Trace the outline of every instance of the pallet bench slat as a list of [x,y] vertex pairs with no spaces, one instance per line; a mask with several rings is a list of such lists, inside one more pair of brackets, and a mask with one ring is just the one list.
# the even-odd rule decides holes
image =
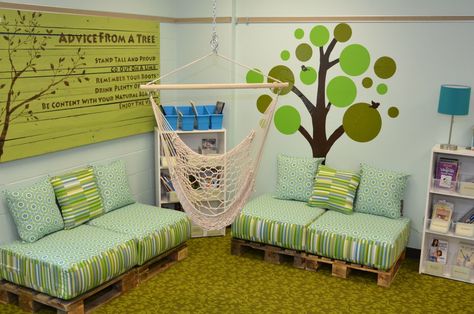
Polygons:
[[187,257],[187,245],[183,244],[154,258],[145,264],[133,268],[121,275],[79,296],[70,300],[65,300],[50,296],[46,294],[2,280],[0,280],[0,303],[19,305],[23,310],[33,313],[45,307],[56,309],[57,313],[78,314],[84,314],[134,288],[141,282],[148,279],[170,267],[173,264]]
[[390,269],[385,271],[359,264],[353,263],[316,255],[289,249],[285,249],[270,245],[234,238],[232,238],[231,247],[231,254],[239,256],[243,254],[248,248],[264,251],[264,260],[271,263],[280,264],[285,255],[293,259],[293,267],[312,271],[316,271],[322,263],[331,265],[332,269],[332,275],[341,278],[347,278],[352,270],[358,270],[377,274],[377,285],[388,288],[393,281],[400,267],[401,263],[405,258],[405,251],[403,251],[396,263]]

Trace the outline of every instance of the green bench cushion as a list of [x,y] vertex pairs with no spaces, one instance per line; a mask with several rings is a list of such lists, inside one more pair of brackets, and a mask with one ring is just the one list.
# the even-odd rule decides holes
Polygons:
[[121,274],[137,264],[137,251],[135,242],[131,236],[117,233],[85,225],[81,225],[73,229],[59,231],[49,235],[33,243],[15,242],[0,247],[0,277],[17,284],[63,299],[70,299],[83,293]]
[[138,254],[138,264],[141,265],[150,259],[184,242],[190,238],[190,222],[186,214],[182,212],[138,203],[134,203],[115,210],[88,222],[89,225],[129,235],[133,237],[137,242]]
[[391,268],[405,248],[408,240],[410,226],[410,222],[408,218],[393,219],[369,214],[359,213],[354,213],[349,215],[333,211],[328,211],[308,227],[307,252],[328,257],[347,261],[372,267],[383,270]]
[[290,249],[301,250],[305,250],[306,227],[310,224],[317,218],[324,213],[324,209],[307,206],[305,202],[277,199],[268,194],[264,194],[250,201],[244,208],[232,225],[232,237],[274,245]]

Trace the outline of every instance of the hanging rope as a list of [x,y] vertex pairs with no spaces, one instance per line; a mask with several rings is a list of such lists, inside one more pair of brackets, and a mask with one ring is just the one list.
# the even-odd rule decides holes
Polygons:
[[219,45],[217,32],[216,27],[217,21],[216,23],[217,17],[217,11],[216,13],[217,7],[216,0],[213,1],[212,14],[212,19],[213,17],[212,24],[212,31],[210,43],[211,49],[214,54],[217,54]]

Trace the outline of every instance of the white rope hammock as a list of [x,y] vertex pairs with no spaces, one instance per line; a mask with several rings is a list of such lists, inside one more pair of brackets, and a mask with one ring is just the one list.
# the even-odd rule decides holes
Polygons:
[[[268,79],[268,83],[184,84],[155,84],[164,78],[178,72],[212,56],[218,57],[250,70],[258,71],[217,53],[218,44],[215,29],[215,1],[214,3],[214,18],[211,45],[213,52],[197,59],[152,81],[139,87],[150,92],[150,99],[159,132],[164,154],[169,168],[172,183],[181,205],[192,221],[207,231],[220,229],[232,223],[241,210],[253,191],[255,184],[257,171],[262,157],[264,144],[268,133],[281,89],[289,85],[259,72]],[[201,89],[244,89],[272,88],[275,96],[257,125],[242,142],[226,153],[213,155],[202,155],[189,148],[171,127],[153,97],[152,92],[162,90]]]

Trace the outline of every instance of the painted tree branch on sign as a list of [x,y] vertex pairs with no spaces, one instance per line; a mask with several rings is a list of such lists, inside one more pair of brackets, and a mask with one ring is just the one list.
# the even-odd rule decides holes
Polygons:
[[[12,122],[21,117],[29,121],[34,121],[39,119],[30,106],[32,102],[40,99],[45,96],[55,94],[58,86],[62,84],[68,86],[73,82],[81,83],[89,78],[78,76],[85,74],[85,70],[80,68],[84,66],[84,53],[79,47],[72,57],[59,56],[55,62],[45,63],[42,59],[45,52],[48,48],[48,42],[54,36],[53,30],[42,27],[39,23],[42,14],[37,12],[25,13],[17,11],[17,16],[12,20],[7,20],[6,16],[3,16],[2,31],[3,35],[0,40],[6,43],[7,60],[0,60],[0,62],[8,62],[10,69],[10,80],[0,85],[0,89],[5,98],[1,100],[2,106],[0,112],[0,161],[4,153],[5,145],[8,140],[8,132],[12,126]],[[49,71],[49,80],[45,79],[43,83],[35,80],[33,92],[26,92],[17,87],[21,80],[28,79],[28,73],[37,73],[37,71]]]

